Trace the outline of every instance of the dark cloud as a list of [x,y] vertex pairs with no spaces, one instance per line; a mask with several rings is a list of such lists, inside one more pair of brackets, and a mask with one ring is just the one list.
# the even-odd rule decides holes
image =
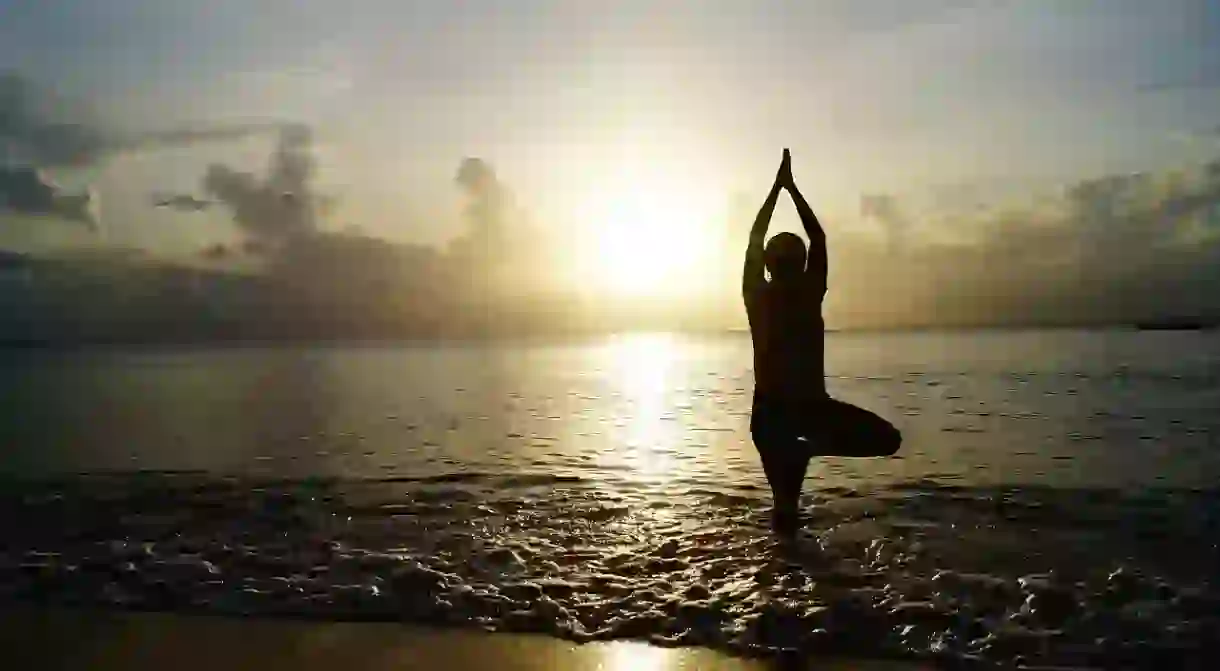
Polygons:
[[221,164],[210,165],[203,179],[203,190],[229,210],[235,223],[251,239],[262,245],[279,245],[317,232],[319,217],[333,200],[314,192],[312,185],[315,165],[312,149],[312,132],[305,126],[293,126],[281,132],[266,176],[261,178],[251,173],[236,170]]
[[[1126,322],[1174,315],[1220,316],[1220,214],[1220,161],[1214,161],[1184,175],[1132,174],[1104,176],[1067,185],[1056,198],[1028,203],[1027,207],[974,213],[955,223],[954,230],[968,231],[975,241],[950,243],[910,237],[903,255],[888,254],[859,239],[846,242],[836,250],[843,263],[832,264],[838,294],[830,296],[845,314],[871,322],[936,323]],[[890,198],[869,205],[875,216],[901,211]]]
[[0,167],[0,208],[23,215],[56,217],[84,224],[91,230],[96,231],[99,224],[95,194],[88,190],[75,194],[66,193],[40,171],[27,167]]
[[189,194],[175,194],[173,195],[159,195],[153,197],[153,205],[156,207],[162,207],[187,212],[201,212],[215,204],[211,201],[201,199]]
[[201,256],[206,259],[212,261],[223,261],[228,259],[232,254],[230,247],[220,243],[218,243],[207,247],[201,252]]
[[[200,253],[203,258],[210,261],[226,261],[242,257],[269,259],[271,251],[265,243],[252,239],[247,239],[233,244],[217,243],[204,248]],[[319,273],[319,276],[324,276],[324,273]]]
[[61,118],[63,105],[55,103],[50,92],[41,89],[19,74],[0,72],[0,156],[0,161],[33,165],[40,168],[89,166],[111,154],[172,146],[187,146],[199,143],[234,140],[265,133],[281,131],[292,124],[280,121],[261,121],[224,124],[195,124],[183,128],[140,133],[120,133],[103,129],[77,119]]
[[477,247],[504,243],[506,220],[509,216],[507,190],[490,164],[481,158],[467,157],[461,162],[455,177],[456,183],[465,191],[469,198],[466,211],[466,217],[471,227],[469,234],[459,242]]
[[262,256],[266,254],[268,250],[264,244],[256,240],[245,240],[241,245],[240,249],[245,254],[252,256]]
[[483,158],[469,157],[462,160],[455,174],[455,182],[465,193],[467,199],[464,213],[468,226],[465,232],[450,241],[447,252],[452,268],[467,276],[456,281],[483,283],[485,295],[520,296],[532,294],[536,296],[554,292],[559,288],[553,271],[556,261],[571,253],[564,230],[558,228],[540,227],[525,210],[518,207],[508,182]]
[[497,188],[499,183],[494,170],[487,162],[480,158],[474,157],[467,157],[461,162],[454,180],[463,188],[474,194],[484,194]]

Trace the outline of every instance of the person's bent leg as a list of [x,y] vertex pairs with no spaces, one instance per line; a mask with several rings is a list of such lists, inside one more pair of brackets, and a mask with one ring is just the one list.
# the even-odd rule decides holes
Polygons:
[[889,422],[873,412],[836,399],[827,399],[816,419],[818,439],[817,453],[828,456],[859,457],[882,457],[894,455],[901,448],[902,439],[901,432]]

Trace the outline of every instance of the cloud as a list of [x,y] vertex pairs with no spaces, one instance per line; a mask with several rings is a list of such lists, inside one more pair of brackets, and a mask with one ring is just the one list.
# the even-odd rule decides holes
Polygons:
[[481,158],[467,157],[461,162],[454,180],[469,196],[466,214],[472,228],[467,242],[492,244],[503,241],[505,220],[508,216],[508,191],[490,164]]
[[96,232],[100,223],[96,194],[89,190],[75,194],[66,193],[40,171],[27,167],[0,167],[0,207],[9,211],[25,215],[54,217],[83,224],[91,230]]
[[203,190],[230,211],[234,222],[248,237],[261,244],[277,245],[317,232],[319,217],[331,203],[333,199],[315,193],[311,183],[315,168],[312,146],[312,132],[306,126],[292,126],[281,131],[267,174],[264,178],[220,164],[210,165],[203,179]]
[[162,195],[154,196],[153,201],[153,206],[172,209],[185,212],[201,212],[212,206],[213,202],[197,198],[189,194],[176,194],[172,195]]
[[217,243],[204,248],[201,252],[201,256],[205,259],[211,261],[223,261],[228,259],[231,254],[231,249],[227,246],[221,243]]
[[201,143],[236,140],[265,133],[281,131],[292,125],[282,121],[249,121],[225,124],[196,124],[174,129],[136,133],[119,133],[76,120],[61,118],[55,112],[58,106],[51,98],[51,94],[20,75],[9,72],[0,75],[0,162],[26,164],[42,168],[90,166],[112,154],[173,146],[188,146]]
[[471,277],[480,277],[496,292],[503,292],[504,296],[545,295],[559,288],[554,270],[563,259],[571,255],[569,230],[539,226],[526,209],[519,207],[508,181],[498,174],[488,161],[477,157],[467,157],[462,160],[454,176],[455,183],[464,191],[467,198],[464,215],[468,223],[467,231],[451,240],[447,252],[454,268]]
[[495,188],[498,184],[494,169],[483,159],[476,157],[466,157],[461,163],[455,177],[455,181],[465,189],[473,193],[484,193]]
[[[959,214],[952,226],[972,233],[972,241],[951,243],[910,237],[903,255],[887,254],[861,236],[832,248],[832,302],[846,315],[875,323],[900,322],[938,323],[1123,322],[1177,315],[1220,317],[1220,230],[1220,163],[1220,159],[1187,171],[1106,175],[1064,185],[1057,196],[1028,202],[1024,206]],[[878,218],[898,216],[899,203],[883,198],[870,200],[867,210]]]
[[887,243],[892,251],[899,251],[907,247],[911,224],[910,220],[901,212],[896,198],[886,194],[862,195],[860,202],[860,214],[867,219],[873,219],[881,223],[887,233]]

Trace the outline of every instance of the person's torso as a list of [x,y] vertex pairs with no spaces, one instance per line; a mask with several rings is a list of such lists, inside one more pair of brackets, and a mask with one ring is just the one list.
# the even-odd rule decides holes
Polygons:
[[761,288],[750,311],[750,319],[754,350],[754,366],[756,395],[765,395],[794,401],[803,398],[820,398],[826,395],[824,375],[824,323],[821,311],[822,288],[803,283],[790,287],[779,287],[772,283]]

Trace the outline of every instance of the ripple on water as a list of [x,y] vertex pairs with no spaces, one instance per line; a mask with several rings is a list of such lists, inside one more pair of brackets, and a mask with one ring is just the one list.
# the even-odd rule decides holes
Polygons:
[[774,654],[784,650],[953,657],[1047,665],[1165,665],[1220,653],[1220,595],[1212,581],[1220,556],[1214,543],[1220,494],[1209,491],[1083,491],[1030,488],[988,489],[920,482],[869,492],[827,488],[807,496],[808,527],[796,542],[778,542],[767,531],[767,505],[758,488],[693,479],[684,485],[575,476],[469,473],[371,480],[256,481],[181,473],[88,477],[53,483],[13,483],[0,493],[0,513],[12,531],[0,555],[0,599],[214,612],[399,620],[549,634],[578,641],[635,638],[665,645],[703,645],[748,654]]

